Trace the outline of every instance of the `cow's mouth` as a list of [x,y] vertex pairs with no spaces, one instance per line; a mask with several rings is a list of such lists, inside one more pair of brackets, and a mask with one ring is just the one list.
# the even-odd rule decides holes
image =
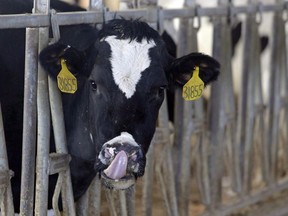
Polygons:
[[101,173],[102,181],[105,186],[109,188],[118,189],[126,189],[134,185],[135,181],[135,176],[132,174],[127,173],[128,163],[129,158],[128,157],[125,151],[121,150],[115,157],[107,168]]
[[101,162],[106,168],[100,170],[103,185],[111,189],[117,189],[122,190],[127,189],[134,185],[137,178],[144,174],[145,160],[145,155],[143,155],[142,151],[139,145],[135,141],[131,135],[125,132],[120,134],[120,136],[113,139],[104,144],[100,153],[99,158]]

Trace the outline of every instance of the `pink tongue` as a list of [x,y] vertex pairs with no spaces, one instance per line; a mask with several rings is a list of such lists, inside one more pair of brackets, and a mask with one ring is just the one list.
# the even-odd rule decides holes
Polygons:
[[125,152],[123,150],[119,152],[113,160],[111,164],[109,165],[107,169],[104,170],[104,172],[109,178],[117,180],[118,179],[120,179],[126,175],[127,164],[128,162],[128,158]]

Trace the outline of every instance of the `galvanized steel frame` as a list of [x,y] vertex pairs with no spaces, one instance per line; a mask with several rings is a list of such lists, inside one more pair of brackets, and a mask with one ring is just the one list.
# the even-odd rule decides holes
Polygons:
[[[287,9],[288,3],[279,4],[270,4],[264,5],[264,4],[245,6],[222,6],[211,8],[194,7],[182,9],[163,9],[159,8],[145,9],[133,9],[124,11],[111,12],[106,9],[102,10],[89,11],[85,12],[61,12],[57,13],[57,18],[59,26],[63,25],[101,23],[112,19],[116,17],[135,18],[142,17],[146,22],[157,23],[163,19],[163,20],[177,18],[192,18],[196,16],[202,17],[203,16],[209,16],[213,17],[218,16],[232,16],[238,14],[252,14],[260,12],[280,12]],[[49,27],[51,24],[51,14],[41,14],[37,13],[35,14],[2,15],[0,15],[0,29],[14,28],[39,27]],[[161,20],[158,20],[160,16]]]
[[[36,9],[33,14],[5,15],[0,15],[0,28],[27,28],[27,43],[31,42],[31,49],[27,46],[27,67],[26,71],[34,71],[34,75],[28,77],[27,81],[31,80],[35,84],[28,86],[35,86],[38,46],[38,34],[41,42],[39,46],[40,51],[48,42],[48,32],[47,28],[56,20],[58,25],[66,25],[88,23],[102,23],[117,17],[135,18],[142,17],[142,19],[150,23],[156,23],[160,31],[164,20],[171,19],[177,17],[182,18],[190,18],[206,16],[212,16],[217,19],[221,24],[221,17],[234,16],[232,15],[243,13],[253,15],[253,14],[271,11],[276,12],[281,12],[287,10],[288,3],[280,3],[271,5],[255,4],[247,6],[239,7],[221,5],[215,8],[203,8],[196,6],[183,9],[165,9],[157,8],[145,10],[137,9],[126,11],[111,12],[106,9],[84,12],[62,13],[49,13],[48,10],[49,1],[45,0],[41,2],[46,6],[38,10]],[[47,110],[48,101],[47,88],[47,77],[39,68],[38,83],[38,119],[44,118],[43,125],[39,121],[38,126],[38,142],[41,140],[41,136],[45,137],[45,144],[38,143],[38,152],[37,155],[43,154],[41,157],[37,158],[37,175],[36,182],[43,181],[38,187],[36,185],[36,202],[35,213],[40,215],[44,214],[48,209],[44,207],[47,202],[46,195],[47,192],[45,188],[47,184],[42,185],[44,179],[48,180],[48,174],[44,172],[47,169],[49,146],[47,150],[49,139],[49,124],[50,118],[45,114],[49,113],[49,109]],[[231,206],[221,206],[220,197],[215,196],[221,191],[217,191],[220,179],[219,170],[208,174],[208,165],[211,169],[211,165],[203,163],[197,164],[198,167],[206,168],[204,172],[199,169],[198,170],[199,175],[205,180],[201,189],[204,199],[203,201],[212,209],[212,214],[216,214],[225,215],[248,204],[254,203],[262,198],[269,195],[274,192],[280,191],[288,187],[287,182],[276,185],[274,184],[275,180],[271,179],[271,186],[258,194],[246,196],[240,201],[230,205]],[[168,178],[168,182],[164,181],[162,169],[169,173],[165,178],[172,175],[173,176],[172,164],[161,167],[164,161],[160,162],[156,171],[158,170],[158,177],[163,180],[161,182],[162,186],[167,188],[163,191],[164,199],[166,196],[166,201],[167,211],[169,215],[183,215],[187,214],[187,201],[176,203],[176,200],[173,200],[173,195],[180,193],[185,193],[185,189],[176,188],[177,192],[167,186],[168,185],[174,184],[174,180]],[[187,143],[191,136],[195,133],[201,137],[198,144],[199,150],[204,154],[199,157],[203,157],[207,159],[207,150],[203,141],[205,135],[202,128],[199,132],[199,125],[204,125],[203,119],[195,120],[185,123],[188,129],[186,138],[182,142],[182,134],[180,137],[176,135],[177,142]],[[22,189],[31,188],[30,198],[25,199],[27,206],[21,202],[22,215],[31,215],[33,211],[31,204],[33,201],[33,187],[24,184],[27,178],[24,178]],[[201,110],[202,102],[200,101],[195,103],[195,105],[186,104],[185,106],[178,106],[180,114],[185,108],[190,114],[192,105],[194,112],[198,112],[199,116],[203,115]],[[160,128],[156,129],[167,135],[169,132],[169,128],[167,128],[167,115],[166,117],[160,114],[159,123]],[[211,116],[211,131],[216,130],[220,123],[223,127],[223,119],[218,119]],[[220,113],[227,108],[221,107],[216,96],[211,101],[211,106],[218,107]],[[50,91],[50,97],[55,93],[57,102],[52,104],[57,106],[61,101],[57,92],[51,93],[58,88],[55,86],[48,89],[55,89]],[[215,37],[220,34],[224,34],[225,28],[218,23],[218,31],[216,28]],[[72,205],[65,210],[69,212],[67,215],[75,215],[74,207]],[[211,88],[215,89],[215,94],[219,93],[218,90],[221,91],[221,87],[216,84]],[[214,176],[214,181],[213,185],[209,185],[209,181],[207,175]],[[215,133],[215,139],[223,139],[224,130],[222,134]],[[220,155],[215,155],[209,159],[215,162],[219,160]],[[165,153],[168,158],[172,158],[171,153],[172,150],[168,148]],[[65,146],[59,147],[59,152],[67,153],[67,150]],[[182,149],[184,153],[191,152],[190,146],[183,145],[183,148],[189,147],[189,149]],[[129,215],[133,214],[133,206],[132,208],[132,212],[126,212],[125,207],[122,207],[122,211],[125,211],[124,215]],[[143,205],[149,208],[149,194],[146,195],[146,204]],[[60,135],[56,137],[61,137],[61,143],[66,143],[64,134]],[[33,154],[34,145],[29,147],[31,151],[25,153],[29,154]],[[227,109],[232,112],[232,117],[234,114],[235,108],[231,107]],[[67,192],[70,193],[70,204],[72,203],[71,198],[71,185]],[[215,53],[220,52],[220,47],[215,47]],[[26,176],[30,176],[34,169],[32,165],[32,171],[30,170]],[[190,51],[196,51],[197,47],[190,47]],[[179,55],[185,53],[186,51],[179,49]],[[181,44],[184,48],[188,43],[187,41]],[[35,138],[31,137],[32,141],[28,143],[35,143]],[[59,131],[63,131],[63,122],[59,125],[62,125]],[[35,94],[34,97],[34,101],[32,105],[35,109]],[[157,142],[157,133],[155,136],[154,142]],[[96,182],[96,187],[99,193],[99,186]],[[144,215],[149,215],[152,213],[148,211]],[[188,33],[183,32],[184,38]],[[160,109],[166,110],[165,105]],[[51,110],[58,110],[58,108],[56,109],[52,107]],[[49,85],[55,85],[52,81]],[[24,165],[28,162],[24,159]],[[205,215],[211,215],[208,211]],[[68,179],[67,185],[71,184]],[[122,206],[125,205],[125,198]],[[219,147],[219,142],[215,147]],[[214,151],[220,153],[218,149]],[[183,186],[187,185],[184,181]],[[124,194],[119,195],[123,198]],[[237,172],[234,177],[237,178]],[[180,208],[181,204],[185,205]],[[50,102],[54,99],[50,98]],[[183,127],[182,123],[179,127]],[[238,185],[234,187],[242,187]],[[41,202],[40,198],[44,198]],[[69,213],[71,207],[72,212]],[[86,210],[78,210],[82,212]],[[60,114],[60,119],[63,119]],[[34,56],[30,58],[31,54]],[[36,91],[33,89],[32,93]],[[67,174],[69,177],[69,170]],[[212,190],[217,189],[216,192]],[[177,117],[182,119],[183,117]],[[35,122],[35,119],[31,121]],[[97,214],[100,214],[99,210]],[[185,197],[185,195],[180,197]]]

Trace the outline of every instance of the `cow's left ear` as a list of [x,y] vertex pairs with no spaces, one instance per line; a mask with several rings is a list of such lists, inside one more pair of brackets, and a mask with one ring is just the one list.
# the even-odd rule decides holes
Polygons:
[[206,86],[206,85],[215,80],[216,80],[220,72],[220,65],[218,61],[211,57],[207,55],[200,53],[191,53],[191,54],[184,56],[180,58],[174,59],[168,70],[169,75],[172,76],[173,81],[178,85],[182,86],[186,84],[191,78],[193,74],[193,72],[196,66],[200,67],[199,68],[199,76]]

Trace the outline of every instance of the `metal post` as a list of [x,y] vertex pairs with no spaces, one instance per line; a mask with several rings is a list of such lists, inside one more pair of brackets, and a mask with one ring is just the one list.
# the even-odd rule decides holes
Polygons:
[[[49,155],[50,143],[50,116],[48,88],[48,78],[47,74],[39,64],[38,67],[38,85],[37,100],[38,128],[37,147],[36,170],[36,181],[35,204],[35,215],[47,215],[48,201],[48,181],[49,177],[48,168]],[[39,28],[39,52],[48,45],[49,30],[48,28]],[[35,3],[35,12],[39,13],[48,14],[49,7],[49,0],[36,0]]]
[[[50,104],[52,120],[56,149],[57,153],[62,153],[66,154],[68,153],[66,137],[65,127],[63,115],[63,109],[62,104],[61,95],[58,89],[56,82],[49,77],[48,79],[49,85],[49,92]],[[70,170],[69,168],[66,170],[58,174],[64,176],[62,188],[62,193],[61,193],[64,211],[65,216],[66,215],[72,216],[76,215],[75,210],[74,202],[74,198],[72,190],[72,186],[71,179]]]
[[[3,171],[3,173],[6,173],[6,179],[4,188],[1,187],[1,182],[0,185],[0,208],[2,212],[2,215],[5,216],[5,215],[9,216],[14,214],[14,210],[12,194],[11,188],[9,171],[8,162],[7,152],[5,140],[4,129],[2,117],[1,104],[0,102],[0,171]],[[0,178],[4,179],[2,175]]]
[[24,97],[23,134],[22,157],[21,187],[21,192],[20,215],[24,216],[33,215],[34,188],[35,159],[36,128],[36,107],[37,75],[37,71],[38,63],[37,65],[38,47],[38,29],[30,28],[26,28],[26,39],[25,62],[25,80]]
[[[226,76],[228,72],[226,67],[225,50],[225,46],[222,46],[227,43],[227,35],[225,35],[227,26],[227,18],[225,17],[214,19],[213,47],[213,56],[220,62],[221,66],[221,74],[217,82],[213,83],[211,88],[211,92],[209,108],[209,133],[210,151],[214,153],[209,155],[208,160],[209,167],[210,189],[211,187],[210,196],[211,202],[209,206],[208,206],[212,213],[218,207],[221,202],[222,193],[221,180],[223,172],[223,166],[224,164],[222,159],[224,147],[225,127],[227,120],[225,113],[226,110],[224,97],[225,93],[224,85],[226,84]],[[219,5],[223,5],[227,6],[227,0],[222,1],[220,0]]]
[[[196,121],[197,116],[193,119],[193,112],[195,115],[195,106],[201,105],[204,101],[200,99],[197,101],[184,101],[183,108],[183,112],[181,121],[182,125],[182,131],[180,132],[182,135],[182,139],[179,146],[180,150],[179,159],[178,157],[179,165],[179,175],[181,178],[177,180],[177,185],[179,184],[178,192],[178,196],[179,214],[180,215],[184,216],[189,214],[188,209],[189,211],[189,198],[191,183],[191,172],[192,150],[192,135],[195,131],[197,127],[196,126]],[[182,27],[187,29],[186,35],[182,35],[186,37],[186,41],[187,48],[184,49],[182,55],[192,52],[197,52],[198,49],[197,44],[197,29],[193,25],[193,19],[190,20],[188,20],[188,27],[183,25]],[[181,94],[177,96],[181,98],[183,104],[182,92],[181,88]]]

